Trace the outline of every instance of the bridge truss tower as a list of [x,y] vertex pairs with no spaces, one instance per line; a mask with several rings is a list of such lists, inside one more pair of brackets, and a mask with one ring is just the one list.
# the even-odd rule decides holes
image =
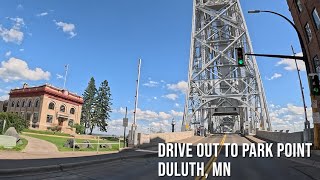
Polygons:
[[271,130],[271,125],[264,91],[258,67],[255,58],[251,56],[245,56],[245,66],[239,66],[236,57],[236,48],[242,47],[245,53],[253,53],[252,47],[246,24],[239,0],[193,0],[193,10],[192,31],[189,66],[188,81],[188,88],[182,126],[182,130],[189,130],[195,127],[202,127],[208,129],[212,132],[215,132],[225,124],[232,124],[240,130],[245,130],[249,133],[255,133],[255,129],[267,130]]

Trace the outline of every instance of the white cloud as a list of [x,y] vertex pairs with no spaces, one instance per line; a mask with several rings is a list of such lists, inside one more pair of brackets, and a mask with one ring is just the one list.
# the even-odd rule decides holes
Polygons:
[[154,101],[155,100],[159,99],[157,97],[153,97]]
[[[285,66],[284,69],[289,71],[293,71],[296,70],[295,60],[293,59],[283,59],[279,61],[276,65],[276,66],[283,65]],[[306,67],[304,61],[300,60],[297,60],[297,62],[298,66],[301,71],[306,71]],[[303,55],[302,51],[301,53],[297,53],[296,56],[301,56]]]
[[7,57],[11,56],[12,52],[10,51],[9,51],[5,53],[6,58]]
[[8,100],[9,99],[9,95],[2,95],[4,96],[0,96],[0,101]]
[[178,117],[182,117],[183,116],[183,112],[179,112],[172,110],[170,112],[173,116]]
[[272,80],[277,79],[282,77],[282,74],[277,73],[273,73],[275,74],[270,78],[267,78],[267,80]]
[[12,42],[17,44],[21,44],[23,40],[24,36],[24,33],[21,31],[16,29],[10,28],[12,29],[7,29],[0,26],[0,35],[5,42]]
[[9,19],[14,22],[14,23],[13,27],[9,29],[2,27],[1,23],[0,26],[0,35],[5,42],[10,42],[18,44],[21,44],[24,38],[24,34],[21,30],[25,25],[24,21],[22,18],[16,17],[18,18],[7,18]]
[[175,107],[180,107],[180,104],[176,103],[175,102]]
[[43,12],[36,15],[36,16],[40,17],[45,16],[49,14],[48,12]]
[[55,24],[59,27],[57,28],[62,28],[63,32],[67,33],[71,36],[69,37],[72,38],[76,36],[77,35],[75,31],[75,25],[71,23],[59,22],[58,22],[54,20]]
[[21,52],[23,52],[25,50],[22,48],[18,50]]
[[16,9],[19,10],[23,10],[24,8],[22,4],[18,4],[20,5],[17,5]]
[[150,87],[156,87],[160,84],[159,83],[155,81],[149,80],[149,82],[143,84],[143,86]]
[[[304,127],[303,125],[305,120],[304,113],[304,108],[302,107],[296,106],[292,104],[287,104],[286,107],[282,107],[271,104],[270,106],[269,104],[270,112],[269,114],[271,119],[273,130],[290,130],[290,132],[301,131],[302,131]],[[308,119],[311,123],[312,125],[312,109],[308,107],[307,111],[307,115]]]
[[57,79],[63,79],[65,77],[63,75],[57,74],[56,73]]
[[19,59],[13,58],[11,58],[7,61],[5,61],[1,62],[0,71],[0,78],[6,82],[17,80],[30,80],[34,81],[41,80],[49,80],[50,76],[50,72],[46,71],[44,71],[40,68],[35,68],[34,70],[30,69],[29,70],[28,64],[24,61]]
[[167,88],[170,90],[172,90],[178,92],[186,93],[188,88],[188,86],[187,82],[183,81],[181,81],[176,84],[167,84]]
[[162,96],[163,97],[174,101],[175,100],[179,97],[178,96],[177,94],[169,94]]

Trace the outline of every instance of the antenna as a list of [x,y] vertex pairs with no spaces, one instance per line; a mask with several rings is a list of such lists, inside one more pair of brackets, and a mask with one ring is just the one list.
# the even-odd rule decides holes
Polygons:
[[67,78],[68,69],[69,65],[67,65],[69,64],[65,65],[65,71],[64,82],[63,89],[65,89],[66,82]]

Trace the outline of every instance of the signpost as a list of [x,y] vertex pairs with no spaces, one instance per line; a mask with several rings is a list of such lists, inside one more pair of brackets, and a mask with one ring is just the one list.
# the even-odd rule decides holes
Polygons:
[[127,112],[127,106],[126,109],[125,118],[123,118],[123,122],[124,132],[124,147],[126,147],[126,127],[128,127],[128,123]]

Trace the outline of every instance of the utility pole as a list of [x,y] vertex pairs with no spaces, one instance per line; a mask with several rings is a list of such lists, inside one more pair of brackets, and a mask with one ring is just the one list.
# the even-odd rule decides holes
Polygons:
[[[293,59],[295,60],[295,63],[298,75],[302,97],[304,109],[305,121],[305,125],[304,130],[306,134],[306,138],[304,140],[305,142],[309,142],[310,140],[310,133],[309,131],[310,127],[310,123],[307,118],[307,112],[306,108],[307,108],[304,95],[304,90],[301,79],[300,74],[300,70],[297,63],[297,59]],[[291,47],[294,57],[296,54],[292,45],[291,44]]]
[[128,125],[127,111],[127,107],[126,106],[125,118],[123,119],[124,133],[124,147],[126,147],[126,128]]
[[136,86],[135,103],[134,112],[133,123],[131,128],[130,137],[130,144],[134,146],[137,144],[137,136],[136,132],[137,128],[136,119],[136,115],[138,103],[139,88],[140,76],[141,63],[141,59],[139,59],[138,70],[138,77],[136,81]]

